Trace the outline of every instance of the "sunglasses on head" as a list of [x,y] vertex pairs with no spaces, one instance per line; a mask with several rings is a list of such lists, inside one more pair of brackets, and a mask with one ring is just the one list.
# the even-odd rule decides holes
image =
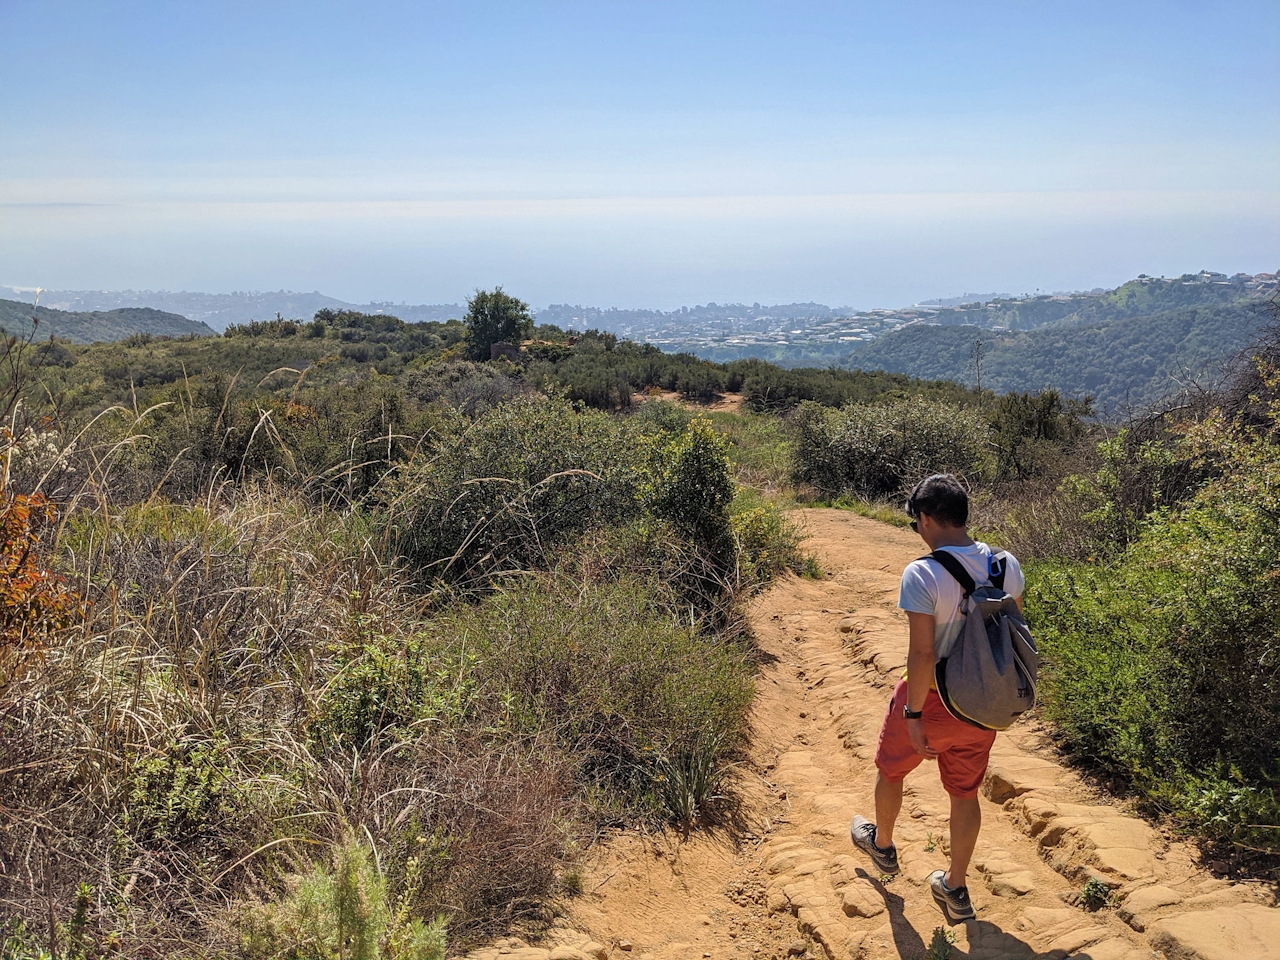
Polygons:
[[914,499],[909,499],[905,506],[905,510],[907,514],[911,519],[909,525],[910,529],[914,532],[918,532],[918,518],[916,509]]

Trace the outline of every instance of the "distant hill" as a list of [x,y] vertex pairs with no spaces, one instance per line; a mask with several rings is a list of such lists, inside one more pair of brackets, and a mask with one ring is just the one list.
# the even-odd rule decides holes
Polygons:
[[190,320],[184,316],[155,309],[138,307],[88,312],[68,311],[9,300],[0,300],[0,327],[9,333],[26,334],[30,329],[33,316],[37,321],[37,339],[46,339],[51,335],[61,339],[79,343],[118,341],[135,334],[176,337],[185,336],[212,336],[217,332],[204,323]]
[[[1243,350],[1272,318],[1273,308],[1268,301],[1256,298],[1216,306],[1197,306],[1093,323],[1062,323],[1028,331],[995,331],[972,325],[954,326],[914,323],[888,334],[851,353],[842,365],[848,368],[897,372],[920,378],[951,380],[971,385],[975,382],[974,345],[982,341],[982,385],[998,392],[1037,390],[1052,386],[1072,397],[1093,396],[1102,415],[1157,402],[1193,378],[1214,377],[1225,362]],[[1133,309],[1132,296],[1123,294],[1113,299],[1117,309]]]
[[[350,310],[373,314],[392,314],[408,322],[442,321],[462,317],[465,311],[460,304],[417,305],[376,302],[365,304],[352,304],[317,292],[299,293],[289,291],[243,292],[220,294],[180,291],[66,291],[46,290],[41,293],[41,302],[51,307],[71,311],[105,311],[133,307],[145,307],[174,313],[206,324],[218,333],[233,324],[272,319],[278,314],[287,319],[310,320],[319,309]],[[12,288],[0,288],[0,295],[10,289],[15,297],[20,292]]]
[[1157,278],[1143,275],[1110,291],[1017,298],[996,298],[988,301],[941,307],[932,319],[937,324],[1030,330],[1057,324],[1088,324],[1196,307],[1222,306],[1275,292],[1274,275],[1253,276],[1241,273],[1230,277],[1224,274],[1202,271],[1175,278]]

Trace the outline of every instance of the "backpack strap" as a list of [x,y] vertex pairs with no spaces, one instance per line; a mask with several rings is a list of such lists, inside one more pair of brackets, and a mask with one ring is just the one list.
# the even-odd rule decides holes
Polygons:
[[[919,559],[932,559],[941,565],[960,585],[966,600],[976,588],[975,582],[958,558],[946,550],[936,550],[927,556]],[[989,580],[992,585],[1003,591],[1008,559],[1007,552],[1001,551],[991,555],[989,566]]]
[[[976,587],[975,582],[963,565],[961,561],[949,552],[942,550],[935,550],[927,557],[921,559],[932,559],[941,565],[957,582],[961,586],[965,600],[972,594]],[[1000,579],[1003,580],[1003,572]]]
[[991,584],[1003,591],[1008,562],[1008,553],[1004,551],[992,553],[989,563],[989,577]]

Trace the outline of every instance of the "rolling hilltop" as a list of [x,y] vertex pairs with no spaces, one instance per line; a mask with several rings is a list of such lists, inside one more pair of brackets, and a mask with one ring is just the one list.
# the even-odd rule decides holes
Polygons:
[[1146,316],[1184,308],[1226,306],[1275,294],[1277,286],[1276,274],[1251,275],[1240,273],[1228,278],[1225,274],[1203,271],[1176,278],[1158,278],[1142,275],[1112,290],[1016,298],[1007,297],[941,307],[928,321],[942,325],[970,325],[995,329],[1029,330],[1063,324],[1086,324]]
[[25,334],[30,331],[32,318],[37,321],[37,339],[46,339],[50,336],[77,343],[116,341],[137,334],[174,337],[189,336],[202,337],[215,335],[215,331],[206,324],[172,313],[145,307],[122,308],[105,311],[80,312],[55,309],[9,300],[0,300],[0,328],[12,334]]
[[[385,302],[354,304],[316,292],[264,291],[213,293],[158,290],[90,291],[78,290],[44,290],[40,299],[48,306],[67,311],[113,311],[117,309],[147,307],[176,314],[207,324],[212,331],[220,331],[233,324],[270,319],[278,314],[289,319],[309,319],[320,309],[351,310],[372,314],[391,314],[410,322],[441,321],[462,316],[465,308],[457,304],[419,305]],[[11,291],[13,296],[23,295],[19,289],[0,287],[0,296]]]
[[[671,311],[602,309],[554,304],[536,313],[538,322],[567,330],[597,329],[671,353],[684,352],[719,363],[756,359],[787,367],[811,366],[885,372],[976,385],[1002,392],[1055,388],[1072,397],[1093,396],[1102,414],[1154,403],[1190,380],[1211,379],[1268,323],[1280,285],[1275,274],[1223,274],[1203,271],[1174,278],[1139,277],[1114,289],[1023,297],[996,296],[927,301],[900,309],[855,310],[808,302],[770,306],[714,303]],[[316,293],[208,294],[123,291],[114,293],[46,292],[45,300],[62,306],[95,307],[94,313],[40,307],[41,334],[78,342],[120,340],[133,334],[210,336],[231,317],[284,315],[302,326],[319,310],[333,310],[343,302]],[[463,313],[459,306],[376,303],[348,312],[418,325],[437,324]],[[15,301],[0,301],[0,327],[25,330],[32,308]],[[182,308],[193,320],[158,308]],[[981,353],[981,373],[974,353]]]
[[896,372],[975,385],[981,374],[981,385],[997,392],[1037,390],[1052,387],[1071,397],[1093,396],[1104,416],[1130,406],[1152,405],[1193,381],[1213,379],[1275,316],[1276,277],[1272,274],[1227,276],[1205,272],[1170,280],[1142,276],[1106,293],[996,300],[940,309],[931,317],[917,319],[860,346],[841,361],[843,367]]
[[1114,413],[1129,405],[1146,406],[1157,402],[1194,380],[1211,379],[1266,326],[1273,314],[1267,301],[1254,300],[1245,304],[1213,307],[1192,307],[1094,324],[1044,326],[1030,331],[984,329],[974,325],[954,326],[912,324],[871,343],[854,354],[847,366],[974,384],[978,376],[974,346],[981,344],[981,385],[998,393],[1055,388],[1072,397],[1093,396],[1100,414]]

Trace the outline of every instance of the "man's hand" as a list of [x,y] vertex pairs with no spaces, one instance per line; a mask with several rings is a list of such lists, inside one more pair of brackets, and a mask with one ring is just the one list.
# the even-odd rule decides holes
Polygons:
[[907,729],[911,743],[916,752],[928,759],[937,759],[938,752],[928,745],[924,731],[922,719],[906,719]]

